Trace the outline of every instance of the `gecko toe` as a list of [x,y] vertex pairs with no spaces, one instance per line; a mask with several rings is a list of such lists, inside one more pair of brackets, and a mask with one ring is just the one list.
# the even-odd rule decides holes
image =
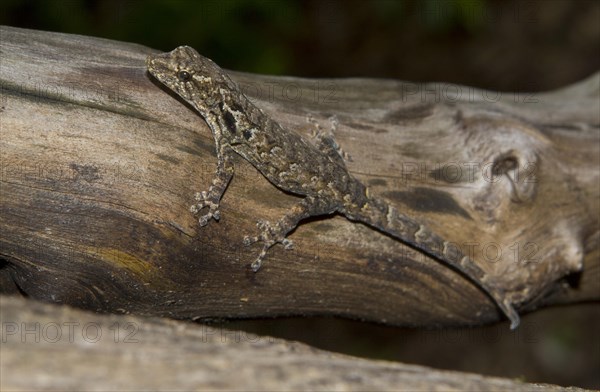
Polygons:
[[[211,208],[210,208],[209,212],[198,217],[198,221],[200,226],[206,226],[211,219],[218,221],[220,217],[220,214],[218,210]],[[198,212],[202,210],[205,206],[199,205],[195,205],[190,208],[190,209],[194,214],[198,214]]]
[[202,227],[207,225],[209,220],[212,217],[208,216],[211,214],[207,214],[200,217],[199,217],[198,221],[200,226],[202,226]]
[[257,259],[251,263],[250,268],[251,268],[253,272],[257,272],[260,268],[262,264],[262,260],[258,259]]
[[289,250],[293,249],[294,244],[293,241],[292,241],[288,239],[283,239],[281,242],[284,247],[284,249]]

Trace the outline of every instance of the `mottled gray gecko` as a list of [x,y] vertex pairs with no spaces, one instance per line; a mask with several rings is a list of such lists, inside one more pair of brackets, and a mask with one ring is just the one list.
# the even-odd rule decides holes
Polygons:
[[232,157],[234,151],[251,164],[274,185],[282,190],[304,197],[290,212],[273,225],[265,221],[258,221],[260,232],[257,236],[243,238],[246,245],[262,241],[262,250],[250,267],[257,272],[268,250],[279,242],[289,249],[293,244],[285,237],[305,218],[338,213],[353,221],[365,224],[397,239],[461,271],[490,295],[510,320],[512,330],[519,325],[519,317],[505,293],[475,262],[449,243],[415,220],[403,214],[385,201],[370,195],[367,187],[349,173],[331,135],[321,134],[313,144],[295,132],[285,129],[247,99],[237,86],[221,68],[189,47],[181,46],[168,53],[151,55],[147,59],[147,67],[150,74],[196,109],[208,124],[214,137],[218,162],[215,177],[208,191],[196,194],[197,204],[192,207],[192,212],[199,215],[200,226],[205,226],[210,219],[219,220],[219,203],[234,173]]

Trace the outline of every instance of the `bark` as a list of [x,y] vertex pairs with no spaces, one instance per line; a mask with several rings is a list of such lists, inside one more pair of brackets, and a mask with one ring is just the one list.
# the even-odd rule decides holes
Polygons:
[[[1,134],[0,255],[3,259],[0,281],[2,292],[20,292],[37,299],[97,310],[190,319],[322,314],[346,316],[396,325],[475,325],[503,319],[493,302],[464,276],[378,232],[338,216],[306,221],[291,236],[295,250],[272,249],[258,274],[248,268],[259,248],[241,246],[244,235],[255,235],[257,219],[278,220],[298,199],[279,191],[243,159],[236,159],[236,174],[222,201],[221,220],[201,228],[189,210],[195,192],[209,188],[216,162],[212,137],[201,117],[150,79],[143,62],[152,49],[137,45],[87,37],[2,27],[0,31]],[[333,114],[340,122],[335,138],[352,159],[348,164],[351,172],[405,214],[415,217],[470,254],[525,312],[546,305],[600,299],[599,254],[600,74],[555,92],[527,94],[499,93],[446,84],[417,85],[398,81],[358,79],[318,80],[251,75],[232,72],[232,76],[257,105],[287,128],[309,135],[314,129],[306,120],[310,115],[326,128]]]
[[99,315],[67,307],[44,304],[29,300],[0,296],[0,317],[2,328],[2,344],[0,389],[7,391],[53,390],[68,391],[147,390],[254,390],[366,391],[413,391],[417,390],[440,391],[577,391],[581,389],[542,384],[531,384],[518,381],[458,372],[438,371],[426,367],[360,359],[310,348],[306,345],[234,331],[217,329],[204,325],[161,319],[150,319],[119,315]]

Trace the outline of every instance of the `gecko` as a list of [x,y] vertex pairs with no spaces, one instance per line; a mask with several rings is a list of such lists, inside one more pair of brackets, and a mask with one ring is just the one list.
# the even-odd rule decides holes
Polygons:
[[218,221],[220,217],[219,203],[234,174],[233,156],[237,154],[247,161],[273,185],[281,190],[301,197],[300,201],[276,223],[258,220],[259,235],[243,237],[243,244],[263,243],[258,257],[249,265],[254,272],[258,271],[269,249],[276,244],[281,244],[288,250],[294,245],[286,236],[299,225],[302,220],[312,217],[339,214],[354,222],[359,222],[396,239],[460,271],[493,299],[499,308],[511,322],[511,330],[519,326],[519,316],[507,295],[476,262],[416,220],[406,215],[384,200],[371,195],[368,188],[350,173],[332,135],[320,133],[313,143],[298,133],[284,128],[245,96],[235,82],[215,63],[188,46],[180,46],[171,52],[149,55],[145,63],[149,74],[180,97],[197,111],[210,128],[215,144],[217,159],[216,173],[209,189],[195,195],[196,202],[190,210],[198,216],[199,226],[206,226],[211,219]]

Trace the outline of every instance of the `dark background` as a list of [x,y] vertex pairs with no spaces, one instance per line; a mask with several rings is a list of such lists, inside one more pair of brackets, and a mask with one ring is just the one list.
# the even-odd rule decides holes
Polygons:
[[166,51],[187,43],[225,68],[265,74],[284,74],[308,77],[347,77],[352,76],[383,77],[422,82],[440,81],[506,91],[538,91],[556,88],[581,80],[597,70],[600,64],[600,5],[594,0],[557,1],[428,0],[418,1],[386,0],[318,0],[312,1],[254,0],[165,0],[159,1],[77,0],[49,1],[3,0],[0,4],[0,23],[14,26],[95,36],[138,43]]
[[[431,0],[417,1],[385,0],[317,0],[313,1],[245,0],[184,0],[138,1],[96,0],[30,1],[4,0],[0,4],[0,23],[13,26],[95,36],[138,43],[166,51],[187,43],[225,68],[256,73],[317,77],[348,77],[352,76],[390,78],[419,82],[444,81],[503,91],[539,91],[553,89],[582,80],[598,70],[600,63],[600,1],[558,1]],[[507,323],[483,328],[452,330],[411,330],[330,318],[288,319],[232,322],[216,325],[298,340],[329,350],[363,356],[520,379],[527,381],[600,388],[600,306],[590,304],[542,310],[525,318],[517,332],[509,332]],[[228,339],[244,339],[246,335],[228,335]]]

